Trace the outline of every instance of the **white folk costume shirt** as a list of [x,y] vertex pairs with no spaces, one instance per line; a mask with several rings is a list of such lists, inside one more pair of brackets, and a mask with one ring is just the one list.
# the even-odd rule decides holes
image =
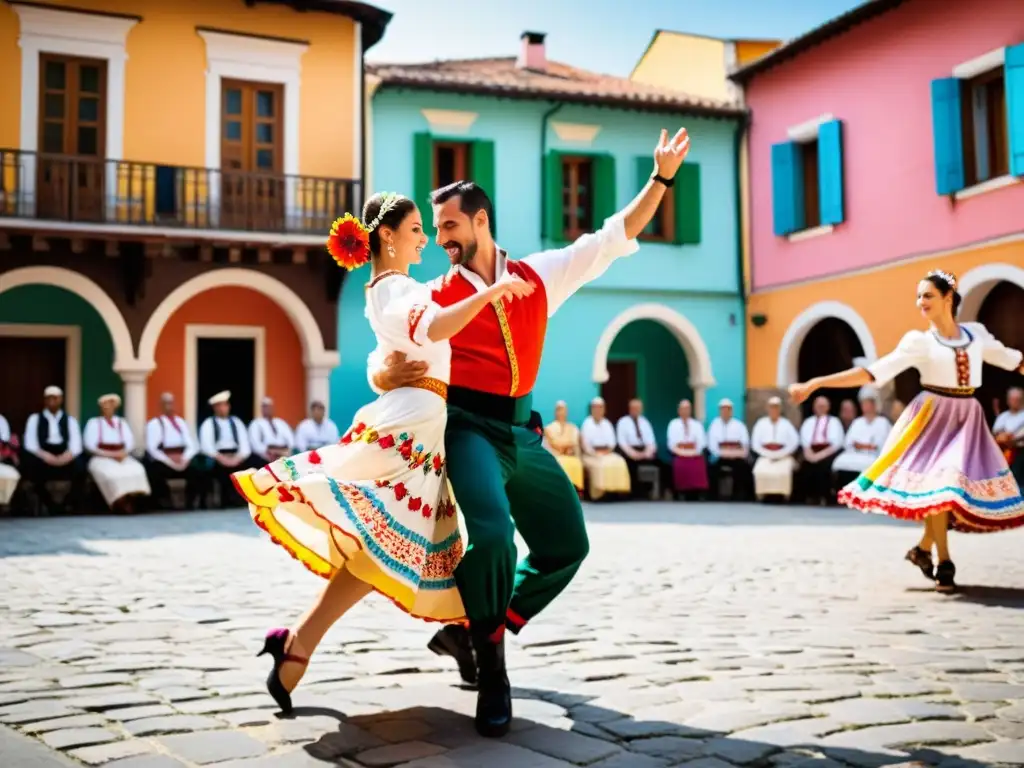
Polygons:
[[[56,446],[63,442],[59,427],[59,420],[65,414],[62,410],[55,413],[45,410],[41,414],[37,413],[30,415],[26,423],[24,438],[24,448],[29,452],[35,454],[43,450],[45,445]],[[81,431],[78,421],[73,416],[67,415],[68,444],[67,449],[74,457],[78,457],[83,452]],[[40,445],[38,438],[39,418],[45,419],[44,432],[44,446]]]
[[627,415],[620,418],[616,427],[616,439],[619,447],[636,449],[657,447],[653,429],[649,421],[642,415],[635,421],[631,416]]
[[961,338],[957,341],[942,340],[932,331],[911,331],[904,335],[896,349],[865,368],[879,386],[889,381],[912,366],[921,373],[921,386],[940,389],[979,388],[982,383],[982,366],[986,363],[1011,371],[1020,367],[1024,355],[1021,351],[1008,348],[992,336],[981,323],[961,323]]
[[841,421],[832,415],[808,417],[802,424],[800,432],[800,444],[802,448],[816,451],[823,450],[826,445],[830,450],[837,451],[843,447],[845,436]]
[[116,415],[108,418],[102,416],[90,418],[86,424],[83,436],[83,442],[86,449],[91,453],[96,453],[102,445],[104,450],[116,451],[121,450],[130,453],[134,448],[134,438],[130,427],[124,419]]
[[786,417],[781,417],[773,422],[769,416],[763,416],[755,423],[751,436],[751,448],[757,455],[772,459],[780,459],[792,455],[800,446],[800,437],[792,423]]
[[616,446],[616,433],[611,421],[605,418],[598,423],[589,415],[584,421],[581,428],[581,448],[584,453],[593,454],[598,450],[613,450]]
[[[1009,411],[1005,411],[999,414],[994,422],[992,430],[993,434],[998,434],[1004,432],[1018,437],[1019,439],[1024,431],[1024,409],[1014,413]],[[0,441],[4,441],[1,433],[0,435]]]
[[305,452],[323,447],[338,442],[341,436],[337,425],[329,417],[318,423],[313,418],[307,418],[299,424],[295,434],[295,447],[298,452]]
[[[583,235],[564,248],[544,251],[527,256],[521,260],[537,274],[545,289],[548,317],[553,316],[563,303],[584,285],[600,277],[617,259],[634,254],[640,249],[636,239],[627,239],[625,231],[625,217],[621,213],[606,219],[600,231]],[[383,361],[390,352],[379,347],[370,354],[368,365],[368,380],[372,390],[378,394],[383,393],[373,383],[373,374],[383,367]],[[496,255],[495,268],[495,281],[511,280],[513,276],[507,269],[507,252],[498,247]],[[483,279],[468,267],[457,265],[450,270],[459,273],[478,291],[486,290],[488,286]],[[442,284],[447,275],[443,275],[427,284],[427,301],[431,299],[430,292]],[[422,355],[409,359],[422,360]],[[432,377],[441,378],[432,373],[427,373]],[[449,382],[447,375],[443,380]]]
[[675,455],[690,456],[698,456],[702,454],[706,446],[707,442],[705,431],[701,423],[692,417],[685,420],[678,417],[669,422],[666,434],[668,447]]
[[833,467],[834,471],[862,472],[877,459],[892,429],[892,425],[886,417],[877,415],[869,421],[864,415],[854,420],[846,434],[843,451],[836,457]]
[[750,435],[745,423],[733,418],[726,423],[719,417],[715,417],[708,430],[708,448],[713,457],[717,458],[721,456],[721,447],[723,443],[738,443],[745,453],[750,449]]
[[295,445],[295,437],[289,425],[283,419],[276,417],[269,419],[260,416],[251,422],[249,428],[249,440],[253,452],[261,456],[266,456],[269,448],[284,448],[290,453]]
[[[245,426],[237,416],[232,415],[227,418],[221,418],[214,416],[208,417],[201,426],[199,437],[201,450],[203,454],[212,458],[222,451],[236,451],[232,455],[243,460],[249,457],[252,453],[247,433]],[[237,435],[237,444],[232,431],[232,424]]]
[[146,447],[148,455],[155,460],[170,465],[170,459],[161,447],[169,449],[182,449],[181,460],[187,463],[198,453],[198,447],[185,420],[181,417],[176,415],[172,417],[162,415],[152,419],[147,423],[146,434]]
[[1,413],[0,415],[0,443],[9,443],[11,439],[11,433],[8,421],[6,419]]

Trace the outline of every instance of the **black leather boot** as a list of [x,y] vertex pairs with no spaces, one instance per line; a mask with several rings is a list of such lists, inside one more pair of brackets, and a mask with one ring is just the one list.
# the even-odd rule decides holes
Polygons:
[[478,733],[487,738],[500,738],[508,733],[512,717],[512,704],[510,686],[505,664],[504,641],[504,633],[499,631],[497,639],[492,633],[471,628],[470,632],[476,656],[478,673],[478,695],[475,722]]
[[428,644],[428,649],[440,656],[449,656],[456,660],[462,680],[469,685],[475,685],[477,681],[477,664],[469,631],[463,625],[447,625],[438,631]]

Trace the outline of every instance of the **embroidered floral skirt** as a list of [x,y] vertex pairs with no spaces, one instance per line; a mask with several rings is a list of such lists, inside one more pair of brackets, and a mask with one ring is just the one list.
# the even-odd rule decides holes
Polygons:
[[240,494],[248,501],[253,521],[310,570],[328,579],[340,568],[345,568],[415,617],[435,621],[453,622],[464,620],[464,609],[453,575],[463,553],[463,540],[447,480],[444,453],[446,406],[441,398],[427,390],[407,388],[390,392],[362,409],[339,443],[274,462],[258,470],[237,473],[232,477]]
[[1024,499],[1002,453],[992,437],[979,402],[973,398],[955,398],[923,391],[911,402],[895,425],[878,459],[857,478],[840,491],[839,502],[856,509],[905,519],[920,520],[932,514],[948,512],[954,528],[966,532],[990,532],[1024,526]]

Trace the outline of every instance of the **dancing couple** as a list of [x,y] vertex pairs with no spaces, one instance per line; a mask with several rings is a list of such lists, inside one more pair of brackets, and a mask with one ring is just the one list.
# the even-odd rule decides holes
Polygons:
[[[917,304],[930,330],[906,332],[895,350],[864,368],[855,368],[790,386],[790,394],[796,403],[804,402],[816,389],[857,387],[871,383],[881,386],[912,366],[920,372],[922,390],[898,418],[877,460],[839,493],[839,501],[854,509],[922,522],[925,529],[919,543],[908,551],[905,558],[920,569],[941,593],[955,592],[955,568],[948,549],[948,529],[979,534],[1024,526],[1024,498],[988,426],[983,409],[973,393],[981,386],[983,363],[1024,374],[1023,353],[1003,346],[981,323],[957,323],[960,301],[955,274],[935,269],[917,284]],[[933,547],[939,560],[937,567],[932,558]]]
[[[448,273],[425,286],[407,274],[427,242],[421,215],[414,201],[394,193],[376,194],[365,203],[361,221],[349,214],[334,223],[327,250],[347,270],[371,262],[365,312],[378,343],[369,360],[368,377],[379,398],[362,408],[339,443],[234,475],[235,486],[248,502],[254,522],[309,569],[329,580],[321,596],[292,628],[270,630],[262,652],[274,658],[267,689],[285,712],[311,655],[330,626],[373,589],[415,617],[447,624],[428,645],[434,652],[454,656],[464,680],[477,683],[476,728],[484,737],[507,734],[513,713],[504,653],[504,630],[518,632],[569,584],[589,550],[578,493],[532,424],[541,422],[530,397],[539,369],[548,319],[578,288],[602,275],[616,259],[637,252],[636,238],[651,221],[690,147],[685,129],[670,137],[664,130],[654,151],[651,178],[637,197],[593,234],[585,234],[569,246],[513,260],[497,246],[489,233],[493,208],[487,193],[474,183],[458,182],[431,194],[437,243],[447,251],[452,266]],[[515,529],[526,542],[530,554],[516,563]],[[456,500],[468,535],[465,550],[456,517]]]

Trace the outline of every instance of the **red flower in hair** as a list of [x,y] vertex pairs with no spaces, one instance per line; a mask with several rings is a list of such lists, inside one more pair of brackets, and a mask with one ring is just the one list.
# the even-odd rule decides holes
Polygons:
[[327,250],[338,265],[348,270],[356,269],[366,263],[370,259],[369,240],[369,233],[358,219],[348,212],[344,217],[335,220],[331,228],[326,245]]

